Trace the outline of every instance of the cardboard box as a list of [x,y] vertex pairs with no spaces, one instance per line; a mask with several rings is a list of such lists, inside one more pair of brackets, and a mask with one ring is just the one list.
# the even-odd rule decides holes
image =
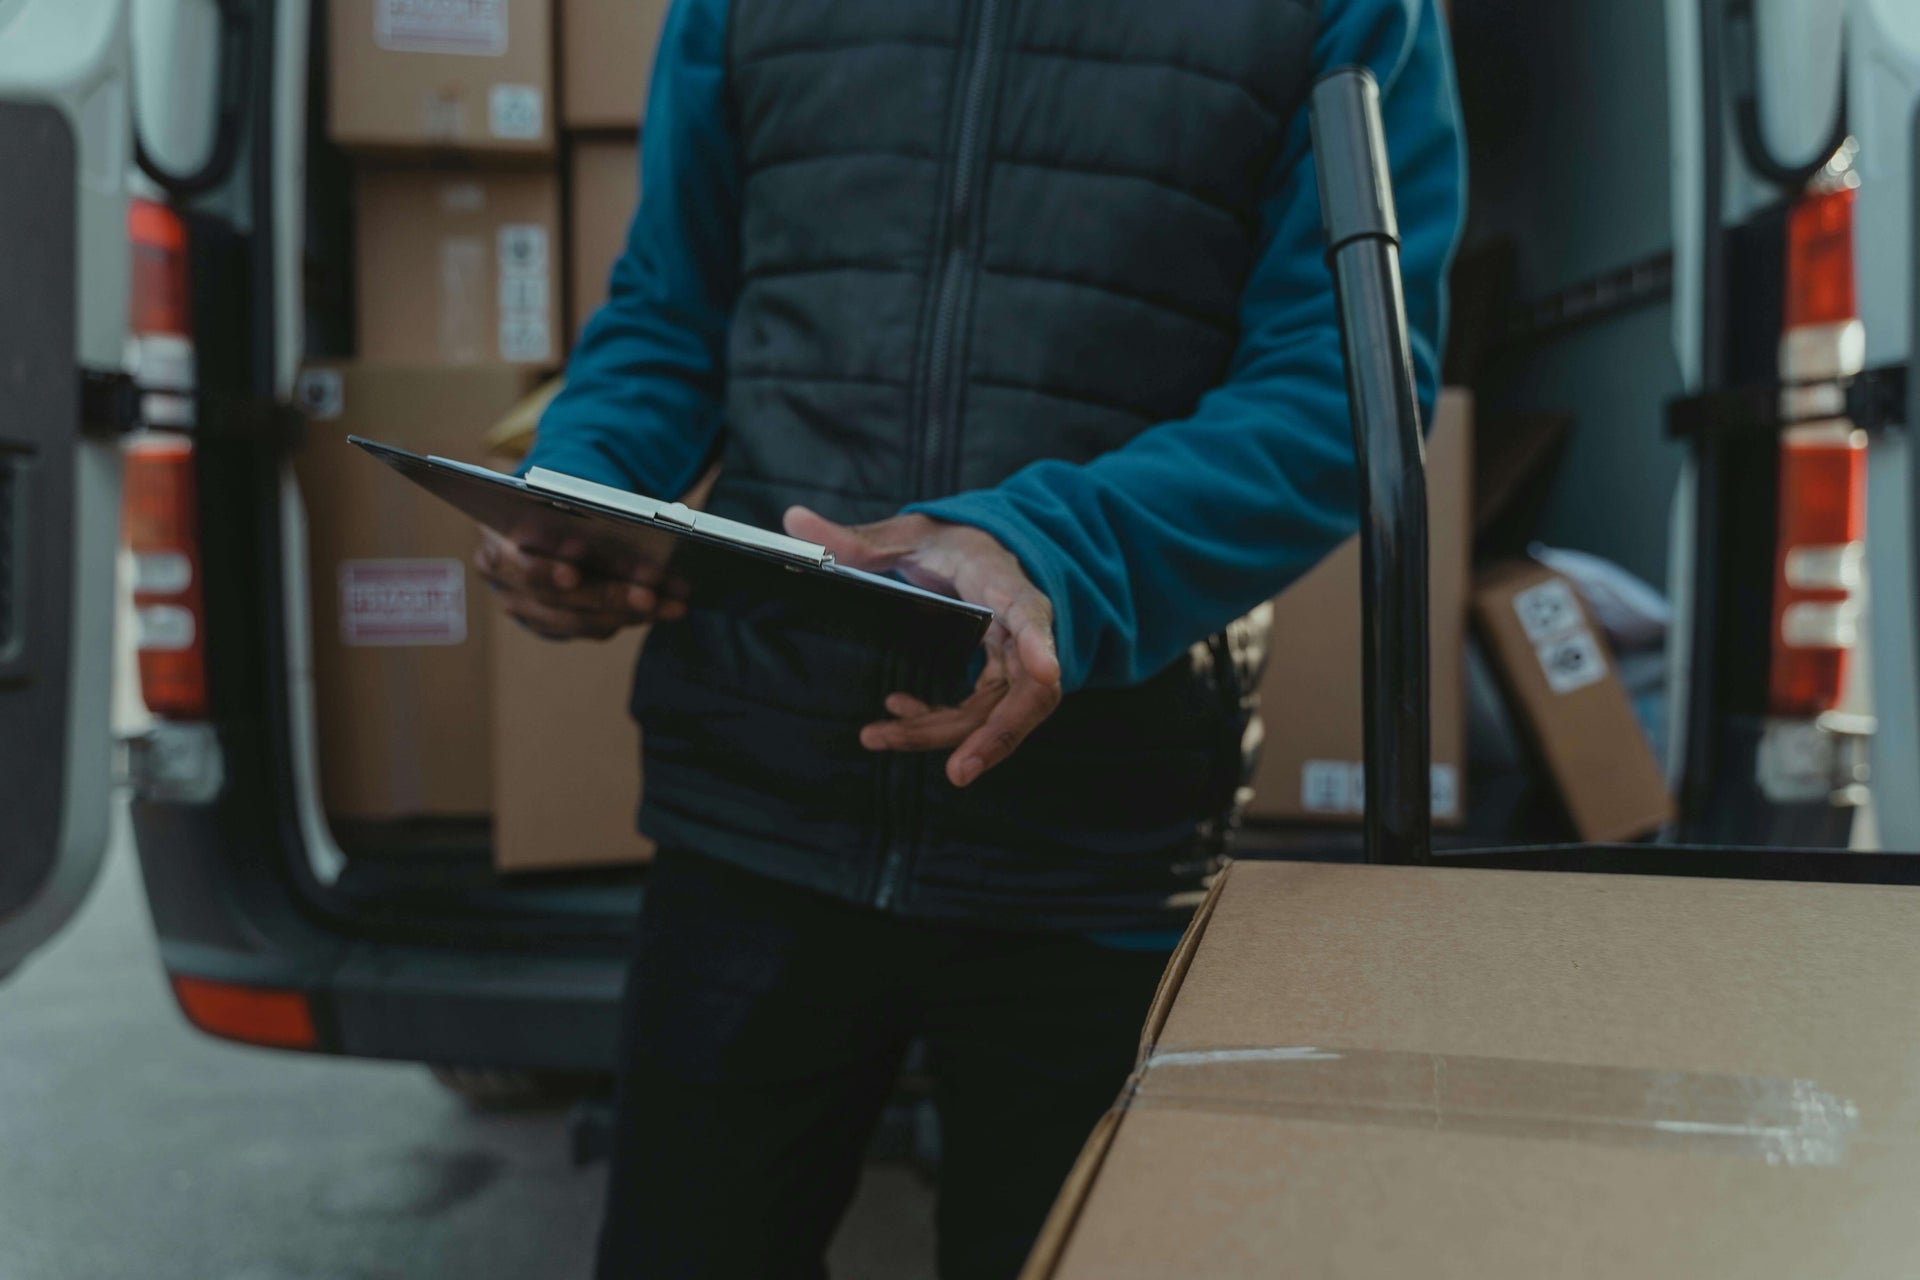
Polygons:
[[1579,839],[1588,842],[1626,841],[1656,832],[1672,818],[1672,806],[1665,779],[1633,711],[1603,634],[1593,623],[1571,582],[1536,562],[1511,562],[1482,574],[1474,586],[1473,613],[1491,659],[1538,754],[1548,767]]
[[[1270,658],[1260,690],[1265,739],[1246,816],[1252,819],[1347,825],[1360,823],[1364,807],[1360,546],[1355,536],[1275,600]],[[1465,813],[1464,635],[1471,541],[1472,479],[1472,398],[1466,390],[1447,389],[1441,392],[1428,442],[1431,737],[1434,822],[1440,826],[1461,826]]]
[[656,48],[670,0],[560,0],[562,108],[565,126],[570,129],[635,129],[641,121]]
[[573,143],[569,198],[570,264],[569,339],[576,343],[587,320],[607,298],[611,269],[625,248],[629,227],[639,200],[638,148],[634,139],[584,139]]
[[495,781],[494,864],[505,873],[641,863],[650,859],[654,848],[636,829],[641,780],[638,727],[628,712],[629,694],[644,631],[636,628],[604,641],[553,642],[540,639],[496,607],[492,613],[493,774]]
[[477,445],[483,428],[529,389],[529,376],[511,368],[409,369],[348,364],[313,366],[302,374],[300,393],[311,423],[295,464],[306,512],[315,696],[322,791],[330,817],[368,820],[485,814],[493,805],[490,777],[489,630],[481,604],[487,590],[469,563],[477,539],[472,521],[391,473],[345,441],[349,432],[465,461],[481,462]]
[[358,350],[361,360],[392,364],[473,365],[503,363],[546,369],[559,361],[557,280],[558,202],[556,178],[546,171],[450,173],[369,169],[357,174],[356,279]]
[[329,0],[329,136],[339,145],[364,151],[395,152],[443,149],[523,156],[551,156],[554,147],[550,0]]
[[1243,861],[1225,873],[1174,957],[1148,1020],[1140,1065],[1116,1109],[1098,1126],[1042,1234],[1023,1280],[1266,1280],[1274,1275],[1499,1280],[1676,1277],[1775,1280],[1913,1275],[1920,1255],[1920,1224],[1910,1192],[1920,1170],[1920,1036],[1914,1035],[1911,976],[1920,964],[1920,889]]

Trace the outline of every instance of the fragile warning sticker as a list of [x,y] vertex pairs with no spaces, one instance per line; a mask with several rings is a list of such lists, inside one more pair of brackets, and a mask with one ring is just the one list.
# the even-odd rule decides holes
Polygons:
[[466,637],[465,565],[458,558],[346,560],[339,567],[341,641],[350,646],[420,646],[461,644]]

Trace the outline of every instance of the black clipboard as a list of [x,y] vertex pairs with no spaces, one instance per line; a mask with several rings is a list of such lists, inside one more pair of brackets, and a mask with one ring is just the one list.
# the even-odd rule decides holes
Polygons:
[[835,564],[825,547],[564,474],[535,468],[524,479],[435,456],[426,456],[351,435],[347,440],[483,525],[531,552],[553,555],[566,543],[585,546],[578,559],[589,571],[621,578],[640,559],[660,559],[662,534],[669,538],[672,569],[691,583],[691,608],[721,608],[783,627],[866,643],[903,654],[938,671],[963,667],[992,622],[992,611],[894,579]]

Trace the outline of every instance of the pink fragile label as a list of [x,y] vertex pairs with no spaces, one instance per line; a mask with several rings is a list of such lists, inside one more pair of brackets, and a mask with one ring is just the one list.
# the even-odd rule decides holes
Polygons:
[[456,645],[466,640],[465,566],[458,559],[382,559],[344,561],[339,569],[341,633],[344,643],[354,646]]

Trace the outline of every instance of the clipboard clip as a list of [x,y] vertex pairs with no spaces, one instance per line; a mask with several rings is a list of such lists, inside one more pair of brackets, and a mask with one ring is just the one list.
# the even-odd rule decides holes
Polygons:
[[815,567],[830,567],[833,563],[832,555],[824,546],[692,509],[678,502],[666,502],[536,466],[523,479],[530,489],[597,505],[675,530],[695,532]]

